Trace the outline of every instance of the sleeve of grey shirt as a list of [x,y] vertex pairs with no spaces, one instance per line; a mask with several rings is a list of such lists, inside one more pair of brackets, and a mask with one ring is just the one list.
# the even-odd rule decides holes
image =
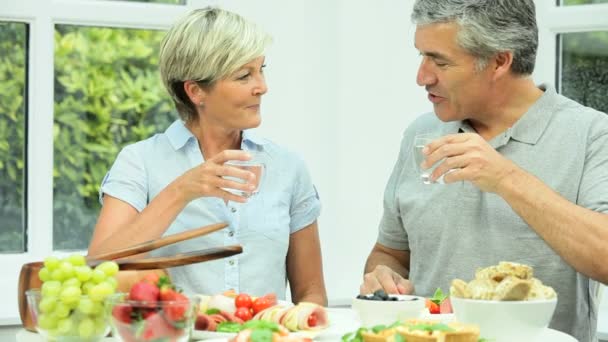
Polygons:
[[608,115],[600,112],[596,112],[597,117],[594,119],[594,123],[590,126],[589,133],[587,137],[587,146],[585,160],[584,172],[580,184],[577,204],[589,209],[599,212],[608,213]]
[[400,250],[409,250],[409,240],[401,219],[397,194],[398,189],[402,172],[405,166],[405,162],[409,148],[408,129],[403,136],[397,161],[385,189],[383,206],[384,206],[383,214],[379,226],[378,243],[390,248]]

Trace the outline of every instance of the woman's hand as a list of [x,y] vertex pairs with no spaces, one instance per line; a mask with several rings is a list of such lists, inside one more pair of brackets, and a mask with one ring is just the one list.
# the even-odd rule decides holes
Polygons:
[[223,164],[227,161],[232,160],[248,161],[252,156],[245,151],[239,150],[225,150],[186,172],[175,181],[177,188],[185,197],[188,202],[201,197],[217,197],[229,201],[243,203],[247,201],[246,197],[240,196],[225,190],[227,188],[246,192],[250,192],[255,189],[255,174],[249,171],[236,167]]

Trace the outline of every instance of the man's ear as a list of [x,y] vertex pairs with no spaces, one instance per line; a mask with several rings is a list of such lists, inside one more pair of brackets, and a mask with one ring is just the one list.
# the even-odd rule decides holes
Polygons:
[[513,62],[513,52],[509,51],[503,51],[505,52],[500,52],[496,54],[493,58],[494,74],[494,79],[499,79],[510,73]]
[[190,80],[185,81],[183,85],[185,93],[186,93],[190,100],[194,105],[199,106],[203,104],[206,96],[206,94],[202,88],[194,81]]

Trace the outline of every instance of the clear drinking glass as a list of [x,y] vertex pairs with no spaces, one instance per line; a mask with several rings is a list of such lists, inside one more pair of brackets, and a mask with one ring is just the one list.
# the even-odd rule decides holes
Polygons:
[[[252,157],[249,161],[231,160],[226,162],[225,165],[236,167],[249,171],[255,174],[256,177],[255,182],[255,186],[254,190],[250,191],[245,191],[230,189],[226,189],[226,190],[241,196],[248,198],[253,196],[259,193],[260,187],[262,183],[265,172],[265,164],[261,156],[261,153],[257,152],[248,151]],[[224,177],[224,178],[232,180],[243,183],[245,182],[243,179],[234,177]]]
[[434,140],[439,139],[440,135],[433,133],[426,133],[424,134],[418,134],[414,137],[413,148],[415,166],[418,171],[421,179],[424,184],[443,183],[443,176],[434,182],[430,180],[430,177],[435,168],[439,165],[441,161],[438,162],[429,168],[425,169],[422,168],[421,165],[424,161],[426,157],[422,151],[425,146]]

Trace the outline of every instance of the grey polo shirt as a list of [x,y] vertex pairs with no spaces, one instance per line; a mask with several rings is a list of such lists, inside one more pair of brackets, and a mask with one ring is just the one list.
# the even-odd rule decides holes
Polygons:
[[[438,132],[445,134],[475,131],[465,122],[442,122],[431,112],[418,118],[404,133],[398,159],[385,190],[383,215],[379,227],[378,243],[394,249],[411,251],[410,278],[418,295],[430,296],[438,286],[447,291],[453,278],[472,280],[476,269],[505,261],[519,262],[533,266],[535,276],[558,292],[558,304],[550,327],[573,335],[580,341],[596,341],[598,283],[578,273],[555,253],[498,195],[481,191],[469,182],[425,185],[419,178],[412,153],[412,141],[415,134]],[[598,212],[608,213],[608,115],[581,105],[560,95],[552,87],[542,86],[544,94],[515,125],[489,142],[498,152],[541,180],[571,202]]]

